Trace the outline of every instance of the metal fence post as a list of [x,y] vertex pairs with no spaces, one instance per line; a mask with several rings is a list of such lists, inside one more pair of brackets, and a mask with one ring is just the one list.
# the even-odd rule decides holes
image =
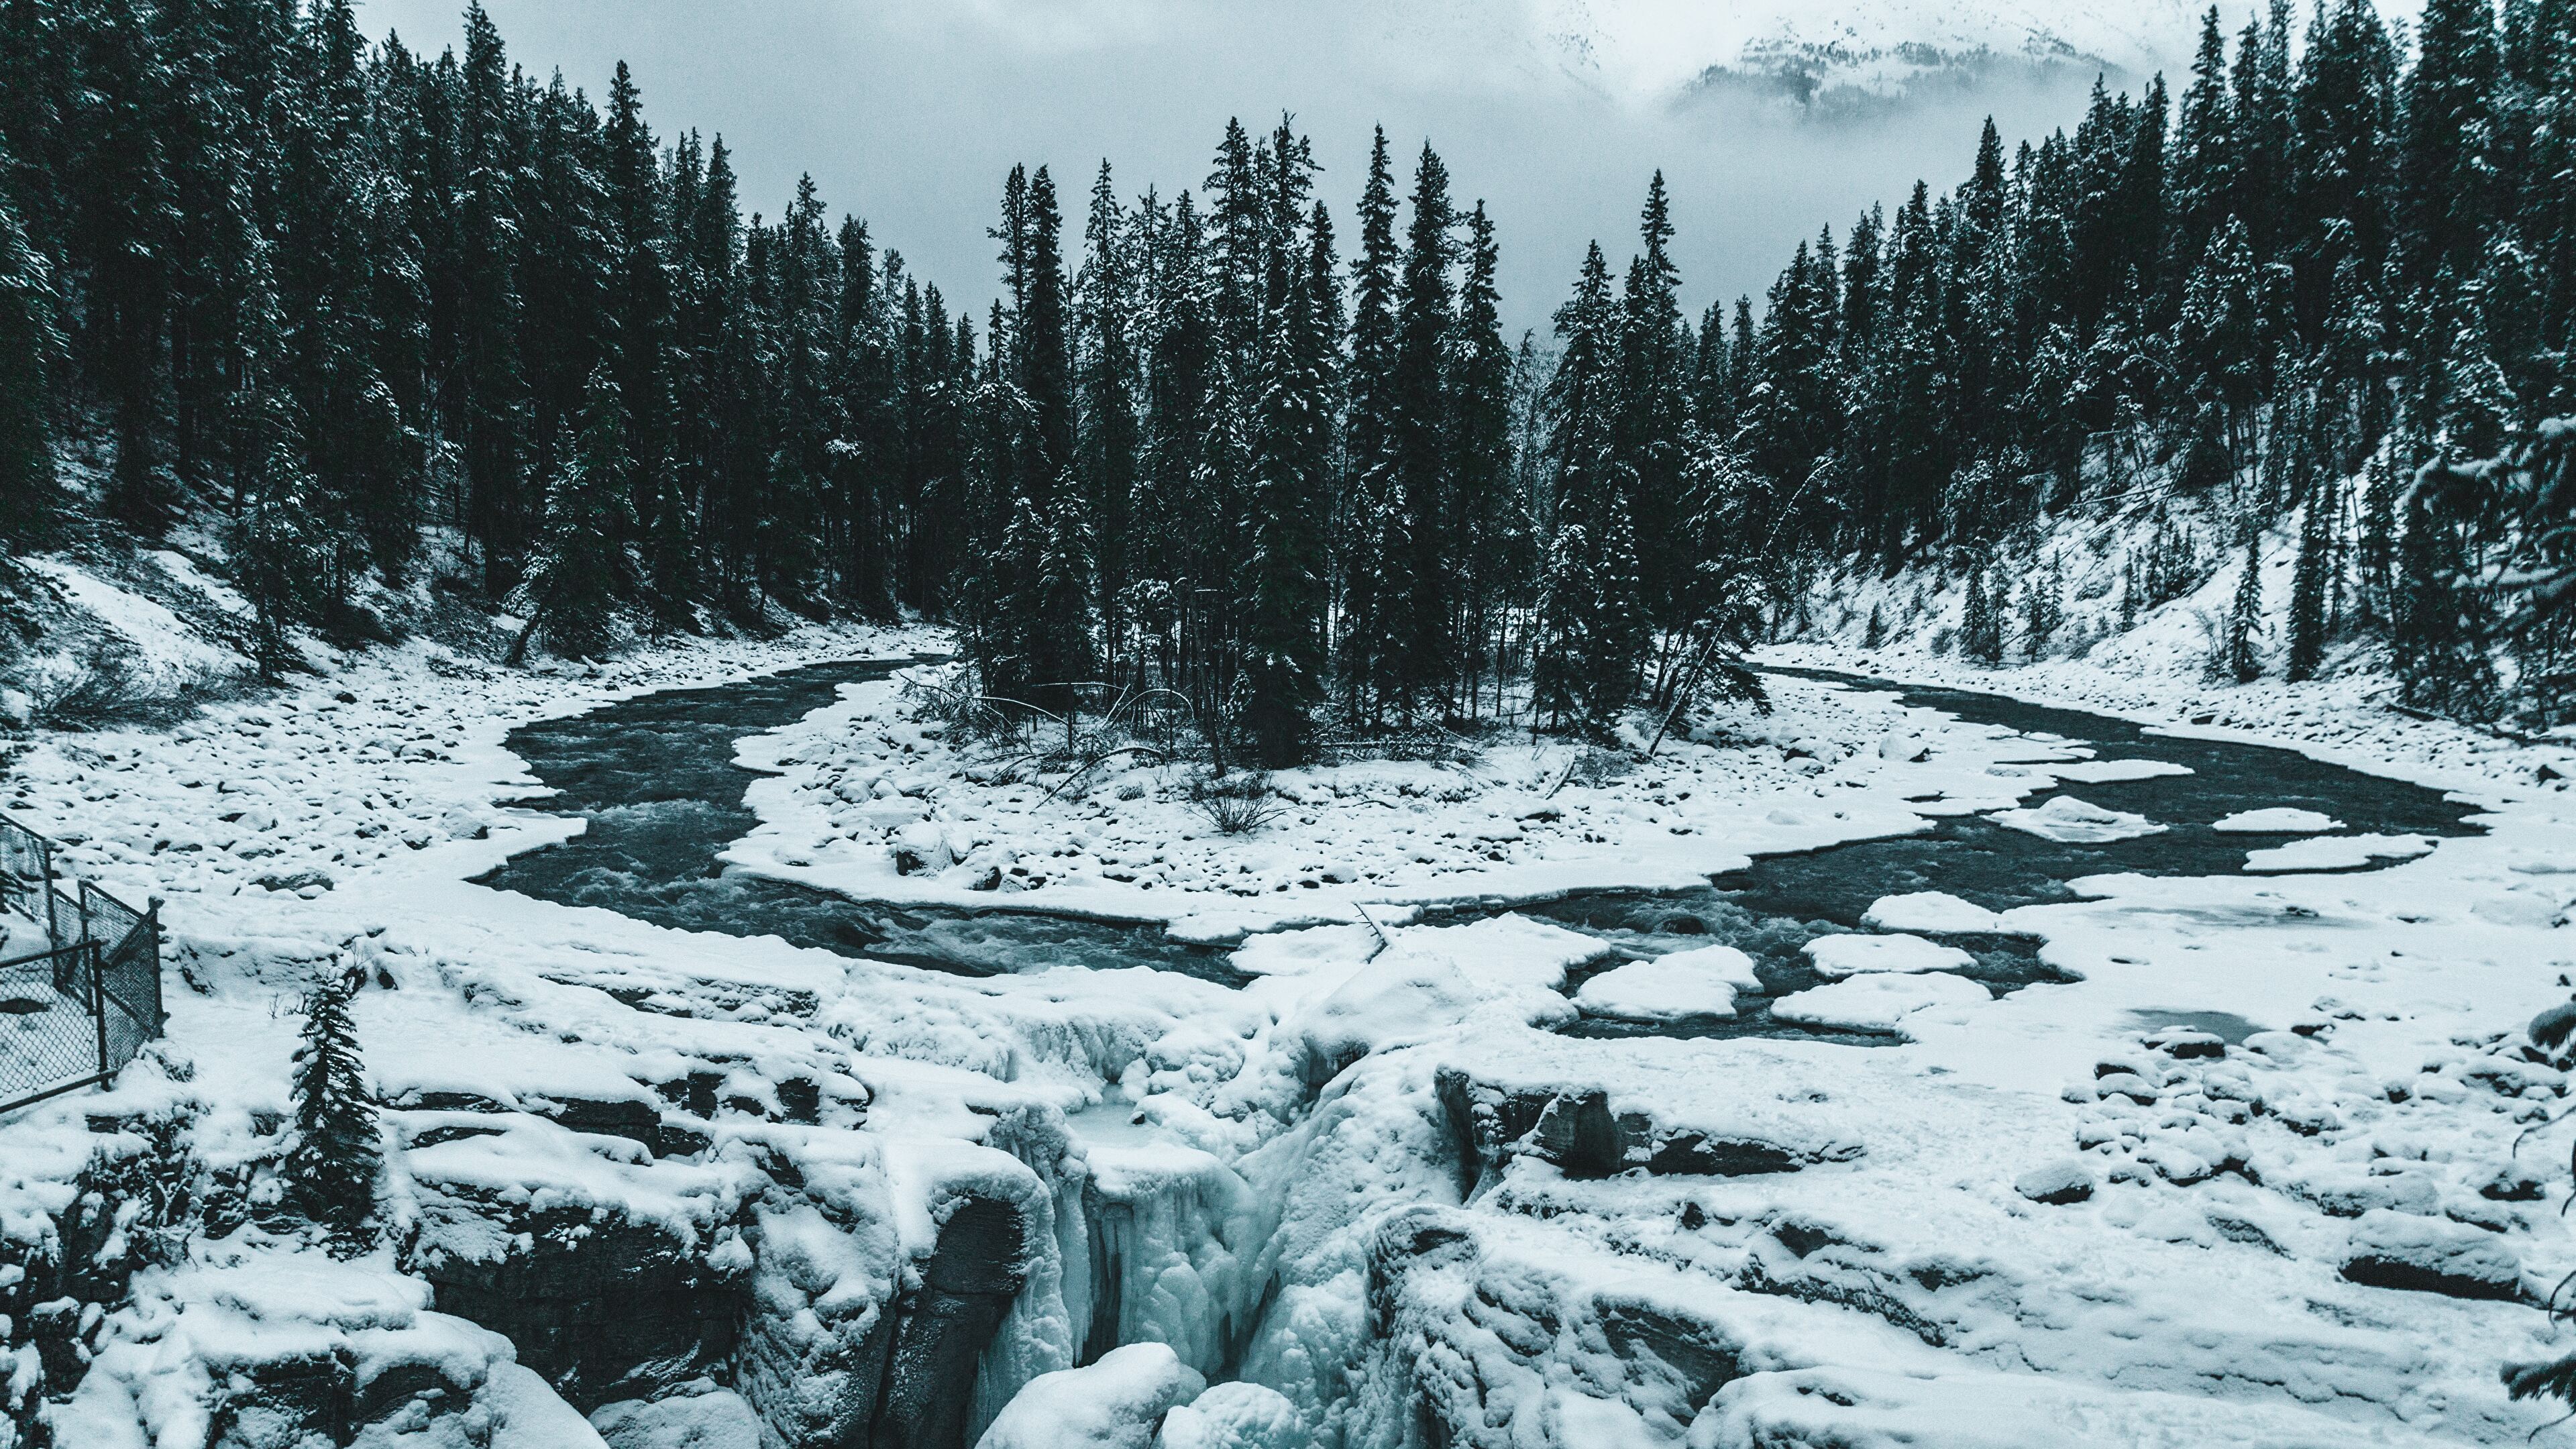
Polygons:
[[111,1065],[106,1013],[108,1004],[103,977],[104,965],[100,948],[95,941],[85,943],[84,949],[90,968],[91,998],[98,1050],[99,1071],[102,1078],[115,1069]]
[[52,843],[38,836],[37,847],[42,882],[41,889],[45,900],[47,930],[49,946],[58,949],[65,944],[60,935],[59,912],[52,856]]

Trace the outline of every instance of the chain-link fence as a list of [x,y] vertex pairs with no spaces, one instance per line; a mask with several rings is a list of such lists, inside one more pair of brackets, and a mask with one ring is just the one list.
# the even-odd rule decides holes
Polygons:
[[0,815],[0,922],[10,928],[0,949],[0,1112],[105,1080],[161,1032],[163,1024],[157,910],[140,911],[83,879],[67,890],[55,871],[53,842]]

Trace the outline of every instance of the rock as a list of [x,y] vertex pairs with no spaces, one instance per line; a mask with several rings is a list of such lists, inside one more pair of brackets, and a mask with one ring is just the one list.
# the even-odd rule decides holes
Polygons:
[[2351,1282],[2392,1289],[2429,1292],[2470,1299],[2517,1300],[2523,1297],[2520,1260],[2513,1248],[2496,1234],[2438,1219],[2376,1209],[2363,1214],[2352,1231],[2351,1249],[2342,1268],[2342,1276]]
[[[1021,1287],[1028,1254],[1021,1211],[1009,1201],[969,1197],[953,1211],[940,1230],[933,1255],[923,1267],[921,1284],[896,1332],[877,1421],[876,1449],[963,1449],[966,1416],[979,1360]],[[989,1430],[982,1443],[993,1443]]]
[[1574,1178],[1603,1178],[1638,1166],[1655,1175],[1743,1176],[1796,1171],[1815,1162],[1848,1160],[1862,1154],[1860,1144],[1842,1141],[1780,1142],[1747,1133],[1676,1122],[1658,1122],[1641,1111],[1613,1111],[1605,1089],[1508,1086],[1479,1081],[1462,1068],[1444,1067],[1435,1074],[1435,1087],[1458,1154],[1461,1193],[1470,1193],[1516,1156],[1536,1156]]
[[2171,1029],[2151,1034],[2145,1039],[2147,1045],[2177,1059],[2185,1060],[2224,1057],[2226,1049],[2224,1040],[2213,1034],[2196,1030]]
[[680,1395],[656,1401],[624,1400],[604,1406],[591,1416],[590,1422],[611,1449],[761,1449],[762,1423],[740,1395],[710,1386],[706,1392]]
[[431,1282],[437,1308],[505,1334],[517,1348],[517,1357],[580,1408],[686,1381],[722,1362],[732,1353],[745,1306],[738,1281],[707,1262],[704,1242],[692,1243],[658,1223],[580,1207],[527,1208],[478,1193],[423,1183],[421,1212],[425,1228],[407,1266]]
[[2096,1190],[2097,1182],[2093,1172],[2081,1161],[2067,1160],[2037,1168],[2023,1174],[2014,1181],[2015,1191],[2026,1200],[2046,1205],[2066,1205],[2088,1200]]

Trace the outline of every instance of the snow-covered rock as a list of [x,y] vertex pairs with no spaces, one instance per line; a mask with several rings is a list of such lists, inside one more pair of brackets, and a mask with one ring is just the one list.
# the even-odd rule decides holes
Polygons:
[[1817,1027],[1895,1033],[1910,1016],[1927,1011],[1947,1011],[1984,1005],[1991,1000],[1988,990],[1974,982],[1938,971],[1921,975],[1880,972],[1860,975],[1782,997],[1773,1004],[1772,1015],[1780,1019]]
[[2004,929],[2002,914],[1941,891],[1920,891],[1880,897],[1865,913],[1861,923],[1876,930],[1902,932],[1964,933],[1998,932]]
[[2170,828],[2141,816],[2091,804],[2070,795],[2058,795],[2036,807],[1996,811],[1987,818],[2007,827],[2063,843],[2084,844],[2106,843],[2160,833]]
[[1587,1014],[1635,1021],[1675,1021],[1732,1016],[1737,992],[1762,990],[1750,956],[1731,946],[1709,946],[1628,962],[1588,979],[1573,997],[1576,1005]]
[[1818,937],[1801,947],[1819,974],[1833,980],[1874,972],[1907,974],[1961,970],[1976,964],[1968,952],[1914,935],[1898,934],[1833,934]]
[[978,1449],[1150,1449],[1169,1412],[1201,1394],[1205,1380],[1161,1343],[1138,1343],[1115,1349],[1088,1366],[1042,1375],[1030,1381],[977,1440]]

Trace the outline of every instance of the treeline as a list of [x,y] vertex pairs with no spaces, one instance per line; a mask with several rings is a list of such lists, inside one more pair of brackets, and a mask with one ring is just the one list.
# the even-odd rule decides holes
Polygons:
[[20,547],[46,538],[62,504],[47,436],[100,440],[106,509],[148,537],[200,505],[230,520],[233,568],[280,654],[290,623],[365,630],[368,581],[401,586],[427,569],[529,613],[558,650],[597,649],[618,608],[688,627],[705,607],[752,622],[768,611],[944,609],[967,544],[965,474],[981,354],[973,326],[853,220],[833,221],[808,182],[773,220],[744,215],[724,142],[653,136],[622,64],[604,103],[511,66],[489,16],[469,6],[462,54],[419,57],[396,40],[367,44],[345,0],[51,0],[0,5],[0,451],[0,532]]
[[[1989,123],[1967,182],[1803,245],[1766,299],[1685,316],[1660,175],[1624,270],[1592,248],[1543,350],[1502,330],[1493,225],[1425,144],[1405,173],[1381,133],[1346,243],[1314,193],[1315,149],[1287,117],[1263,134],[1229,124],[1199,188],[1126,195],[1102,164],[1075,236],[1049,170],[1013,170],[993,229],[1003,294],[982,319],[966,316],[804,184],[775,221],[744,216],[723,142],[653,136],[622,65],[602,106],[512,67],[487,15],[469,7],[462,57],[365,43],[343,0],[60,0],[0,5],[0,535],[23,547],[53,526],[57,440],[97,447],[106,506],[147,535],[195,507],[218,512],[275,661],[293,624],[366,632],[368,590],[432,573],[515,609],[558,652],[595,652],[627,617],[658,627],[910,609],[956,621],[989,693],[1041,710],[1174,690],[1222,749],[1276,765],[1312,756],[1326,737],[1511,718],[1597,731],[1639,704],[1665,725],[1698,700],[1751,690],[1739,651],[1779,623],[1818,560],[1953,561],[1979,577],[1997,542],[2083,500],[2209,493],[2245,531],[2304,510],[2311,553],[2294,608],[2293,673],[2316,669],[2335,628],[2384,630],[2417,702],[2472,713],[2528,700],[2567,631],[2528,605],[2564,491],[2474,481],[2558,476],[2532,449],[2541,417],[2576,410],[2576,8],[2553,0],[2430,0],[2411,66],[2367,0],[2333,0],[2295,45],[2285,2],[2228,43],[2214,10],[2181,102],[2097,93],[2080,126],[2009,154]],[[2170,598],[2193,569],[2159,541],[2143,572]]]
[[[2563,718],[2569,629],[2562,610],[2536,622],[2526,584],[2565,543],[2576,496],[2521,502],[2530,489],[2416,486],[2420,473],[2528,448],[2540,420],[2576,410],[2576,6],[2543,0],[2428,0],[2409,64],[2369,0],[2320,3],[2294,48],[2292,6],[2275,0],[2230,43],[2213,7],[2178,106],[2158,79],[2137,101],[2097,88],[2081,124],[2009,155],[1989,123],[1967,183],[1940,197],[1920,185],[1891,218],[1879,209],[1797,251],[1756,323],[1747,304],[1701,323],[1702,348],[1727,354],[1705,420],[1772,486],[1801,488],[1800,531],[1817,550],[1896,566],[1942,549],[1976,561],[2000,539],[2080,500],[2215,495],[2245,533],[2305,510],[2288,656],[2294,678],[2318,669],[2337,624],[2384,634],[2414,703],[2477,716],[2512,707]],[[1966,644],[1999,658],[1990,618]],[[2221,557],[2245,551],[2243,535],[2213,540]],[[2480,476],[2547,476],[2540,462]],[[2144,571],[2168,568],[2159,538]]]

